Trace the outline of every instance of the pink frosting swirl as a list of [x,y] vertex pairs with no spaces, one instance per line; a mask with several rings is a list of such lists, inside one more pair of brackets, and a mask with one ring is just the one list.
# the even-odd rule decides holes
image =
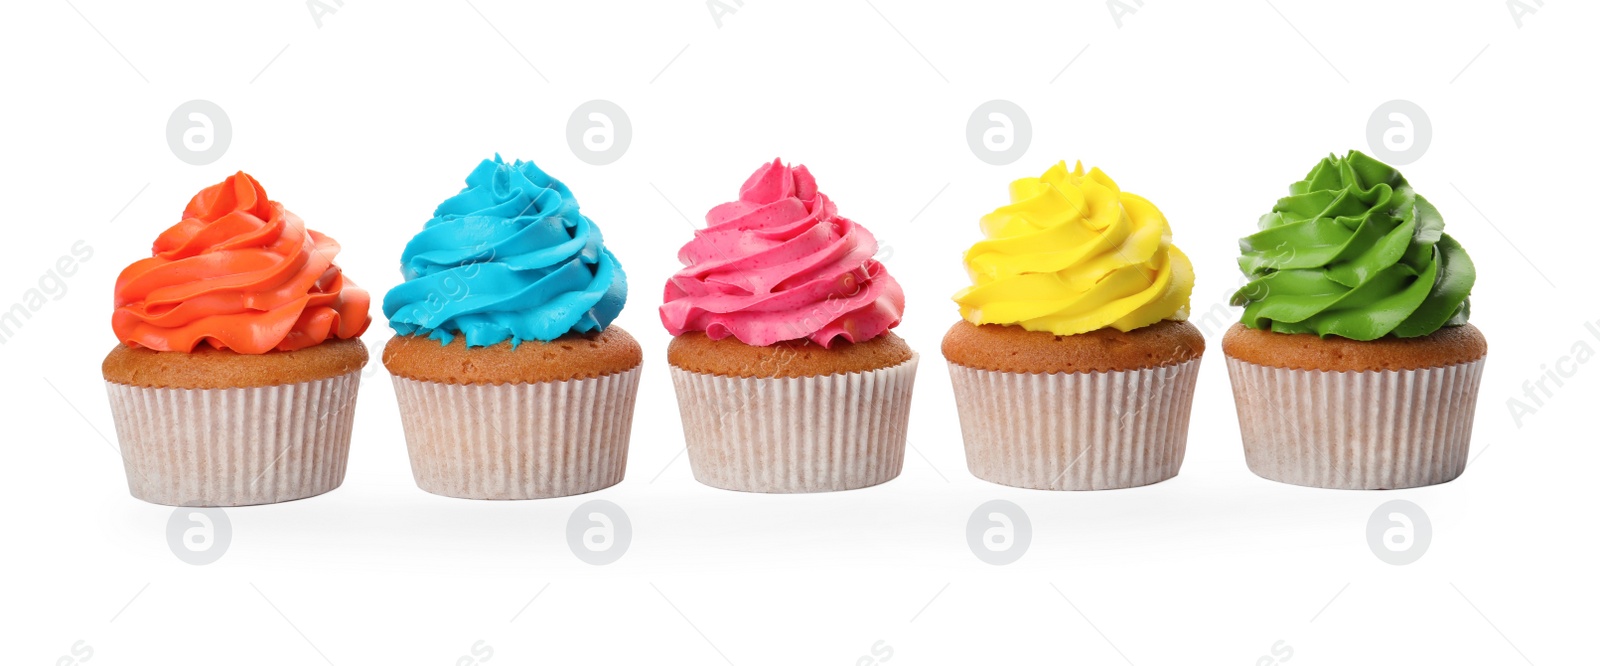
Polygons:
[[714,207],[706,216],[707,224],[677,255],[685,267],[668,280],[660,313],[664,325],[672,335],[701,330],[714,340],[731,336],[748,345],[765,346],[788,340],[808,339],[827,348],[840,338],[852,343],[870,340],[899,324],[905,307],[903,289],[874,257],[878,246],[871,232],[838,214],[834,203],[818,190],[814,178],[804,166],[787,167],[780,159],[760,167],[742,186],[738,200]]

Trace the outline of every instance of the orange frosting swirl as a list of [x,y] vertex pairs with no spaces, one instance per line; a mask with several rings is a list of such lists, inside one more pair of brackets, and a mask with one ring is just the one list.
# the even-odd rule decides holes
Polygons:
[[332,337],[344,339],[359,336],[370,323],[368,293],[346,279],[332,260],[341,247],[333,239],[305,228],[302,220],[268,197],[258,181],[241,171],[197,194],[186,207],[182,221],[163,232],[154,243],[151,258],[137,261],[123,270],[117,279],[112,327],[121,342],[160,351],[192,352],[201,343],[245,354],[298,350],[318,344]]

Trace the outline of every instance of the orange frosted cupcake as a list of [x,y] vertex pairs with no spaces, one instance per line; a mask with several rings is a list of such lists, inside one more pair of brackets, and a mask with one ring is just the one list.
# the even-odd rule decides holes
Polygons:
[[125,268],[117,279],[112,326],[121,343],[104,359],[103,370],[132,495],[160,505],[229,506],[273,503],[318,495],[338,487],[343,480],[360,372],[369,357],[358,337],[370,323],[368,294],[344,277],[332,260],[340,248],[334,240],[310,230],[242,171],[194,196],[180,222],[160,234],[150,256]]

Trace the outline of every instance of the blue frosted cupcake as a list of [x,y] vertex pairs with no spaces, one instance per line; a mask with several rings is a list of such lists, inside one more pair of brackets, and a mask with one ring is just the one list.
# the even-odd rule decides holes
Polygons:
[[528,162],[505,163],[498,155],[474,168],[461,192],[443,202],[401,255],[403,282],[385,295],[382,308],[396,334],[381,356],[393,379],[415,479],[420,488],[435,494],[474,499],[527,499],[575,495],[613,486],[623,479],[642,354],[639,345],[624,330],[610,325],[623,306],[627,291],[625,275],[594,223],[582,214],[569,188]]

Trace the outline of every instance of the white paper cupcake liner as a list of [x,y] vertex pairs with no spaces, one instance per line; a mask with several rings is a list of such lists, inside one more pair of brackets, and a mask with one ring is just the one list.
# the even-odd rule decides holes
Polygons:
[[561,497],[591,492],[615,485],[624,479],[634,406],[641,368],[587,379],[515,384],[450,384],[392,377],[416,485],[427,492],[456,498],[507,500]]
[[1336,372],[1287,369],[1258,365],[1229,357],[1228,362],[1247,463],[1252,472],[1264,478],[1297,485],[1341,489],[1390,489],[1416,487],[1448,482],[1461,474],[1466,464],[1475,407],[1484,359],[1440,368],[1396,371]]
[[1009,486],[1050,490],[1097,490],[1136,487],[1175,477],[1183,463],[1193,394],[1200,362],[1199,357],[1179,364],[1126,371],[1061,373],[1009,373],[949,364],[969,469],[977,478]]
[[345,474],[360,372],[356,371],[326,379],[278,386],[218,389],[184,389],[139,387],[107,382],[107,388],[132,496],[151,503],[179,506],[236,506],[275,503],[319,495],[340,486]]
[[910,361],[873,371],[793,378],[739,378],[692,372],[673,367],[672,376],[681,411],[688,454],[695,480],[709,486],[732,490],[771,493],[802,493],[855,489],[884,483],[898,476],[903,466],[911,398],[918,358],[914,353]]

